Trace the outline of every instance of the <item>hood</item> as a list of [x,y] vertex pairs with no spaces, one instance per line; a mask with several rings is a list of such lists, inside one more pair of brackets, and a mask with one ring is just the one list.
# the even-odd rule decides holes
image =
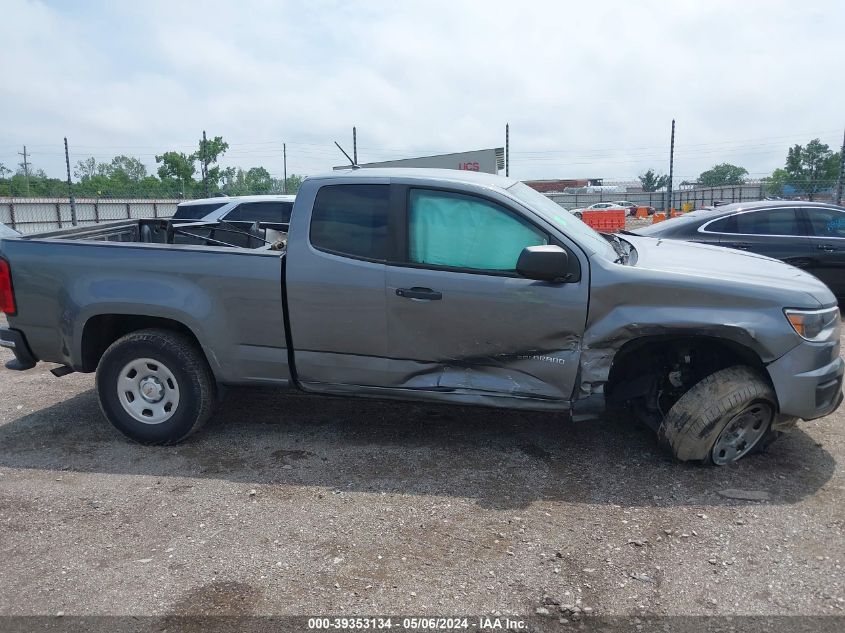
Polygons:
[[[812,275],[779,260],[760,255],[718,246],[674,240],[626,235],[622,238],[633,244],[637,251],[636,268],[698,277],[708,284],[724,282],[736,286],[749,286],[748,290],[759,296],[765,295],[787,307],[817,307],[835,305],[835,298],[825,284]],[[798,305],[802,298],[805,305]]]

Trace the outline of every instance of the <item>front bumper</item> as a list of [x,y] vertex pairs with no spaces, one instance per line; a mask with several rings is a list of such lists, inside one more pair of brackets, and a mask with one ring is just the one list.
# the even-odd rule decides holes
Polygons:
[[835,410],[843,400],[842,386],[845,363],[839,355],[839,342],[837,340],[821,343],[805,343],[800,345],[769,365],[767,368],[777,395],[781,414],[809,420],[827,415]]
[[31,351],[22,332],[13,329],[5,328],[0,328],[0,347],[5,347],[11,349],[16,358],[6,362],[5,366],[9,369],[16,370],[26,370],[36,366],[37,360]]

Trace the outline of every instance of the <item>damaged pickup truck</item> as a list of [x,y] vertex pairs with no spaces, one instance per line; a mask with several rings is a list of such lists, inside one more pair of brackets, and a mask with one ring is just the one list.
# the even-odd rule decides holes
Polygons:
[[182,440],[206,422],[224,385],[258,385],[297,388],[307,392],[566,412],[577,418],[595,417],[610,406],[628,406],[678,459],[726,465],[763,446],[797,420],[826,416],[840,404],[843,362],[839,355],[840,317],[833,294],[816,278],[776,260],[722,248],[630,235],[602,236],[523,183],[501,177],[460,171],[362,169],[309,178],[301,185],[288,226],[191,223],[139,220],[25,236],[3,237],[0,243],[0,307],[9,317],[0,339],[17,357],[6,366],[24,371],[42,360],[60,364],[52,373],[94,372],[103,413],[121,432],[142,443],[167,444]]

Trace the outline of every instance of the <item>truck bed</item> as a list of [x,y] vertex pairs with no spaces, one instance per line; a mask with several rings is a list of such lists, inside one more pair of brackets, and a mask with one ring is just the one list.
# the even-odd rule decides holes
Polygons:
[[77,227],[21,236],[21,239],[53,240],[96,241],[169,245],[217,246],[237,248],[282,250],[287,233],[278,229],[287,227],[283,225],[273,228],[263,226],[257,227],[244,222],[217,222],[175,221],[164,219],[131,219],[127,220],[90,226]]
[[[36,359],[68,365],[81,372],[94,370],[82,353],[84,339],[116,326],[120,315],[140,315],[185,325],[200,343],[220,384],[286,384],[289,380],[282,302],[282,266],[284,253],[252,235],[228,233],[224,238],[219,226],[187,225],[186,233],[174,232],[171,223],[161,220],[129,220],[131,221],[0,239],[0,254],[10,262],[12,280],[16,289],[17,313],[9,318],[10,328],[26,329],[28,345]],[[232,244],[217,244],[231,238]]]

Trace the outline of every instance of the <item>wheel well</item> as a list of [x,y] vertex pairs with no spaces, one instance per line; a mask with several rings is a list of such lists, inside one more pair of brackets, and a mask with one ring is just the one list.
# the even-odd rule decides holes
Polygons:
[[681,375],[686,373],[686,383],[676,389],[683,390],[716,371],[737,365],[746,365],[758,370],[765,380],[770,381],[764,365],[756,353],[749,348],[729,340],[703,336],[661,336],[636,339],[625,344],[614,357],[605,391],[608,401],[620,403],[648,395],[660,381],[668,379],[670,372],[679,371],[676,381],[682,380]]
[[95,372],[100,359],[107,348],[118,339],[131,332],[151,328],[159,328],[179,332],[189,337],[201,352],[202,348],[193,332],[185,325],[175,320],[158,317],[139,315],[113,314],[105,314],[92,317],[86,321],[83,332],[81,351],[83,372]]

